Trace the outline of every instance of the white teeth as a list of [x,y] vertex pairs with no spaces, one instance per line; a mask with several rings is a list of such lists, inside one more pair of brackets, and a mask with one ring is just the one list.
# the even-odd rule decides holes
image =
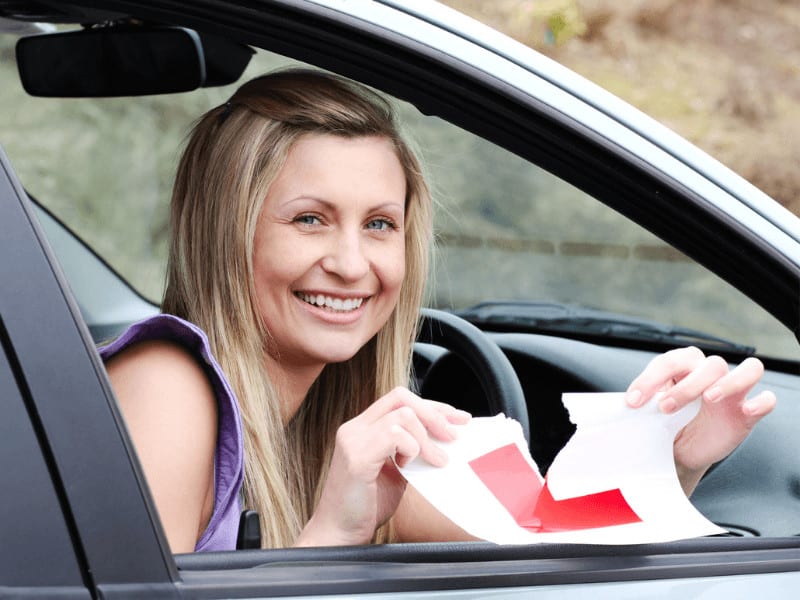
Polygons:
[[344,299],[325,296],[321,294],[314,295],[298,292],[296,294],[299,298],[308,303],[314,305],[327,308],[336,311],[345,312],[354,310],[358,308],[362,305],[364,298],[350,298]]

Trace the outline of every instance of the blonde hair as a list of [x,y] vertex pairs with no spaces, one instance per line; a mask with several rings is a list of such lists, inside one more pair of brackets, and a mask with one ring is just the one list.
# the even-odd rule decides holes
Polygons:
[[[243,421],[245,456],[244,505],[260,512],[264,547],[290,546],[314,511],[324,479],[339,425],[363,411],[372,402],[398,385],[408,385],[411,356],[426,279],[432,223],[431,198],[417,159],[400,136],[391,105],[379,95],[362,86],[333,75],[307,70],[287,70],[259,77],[242,85],[227,103],[206,113],[195,126],[178,167],[172,200],[171,244],[163,311],[185,318],[206,330],[211,347],[239,400]],[[316,133],[347,137],[382,136],[392,141],[406,178],[405,276],[396,308],[378,334],[346,362],[327,365],[311,388],[301,408],[285,427],[282,421],[280,401],[264,369],[264,357],[269,334],[258,315],[252,263],[256,221],[268,189],[282,168],[291,147],[301,136]],[[375,536],[380,541],[390,538],[390,527],[383,527]]]

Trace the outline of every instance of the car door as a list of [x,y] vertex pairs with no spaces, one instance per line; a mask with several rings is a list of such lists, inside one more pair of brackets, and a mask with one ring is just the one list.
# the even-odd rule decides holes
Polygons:
[[0,564],[0,594],[45,596],[53,592],[76,598],[95,598],[100,591],[109,597],[135,590],[151,597],[172,597],[175,568],[171,558],[164,551],[163,536],[114,404],[94,347],[68,287],[30,211],[26,195],[16,178],[4,153],[0,150],[0,369],[0,398],[3,408],[0,458],[4,480],[0,514],[2,557]]

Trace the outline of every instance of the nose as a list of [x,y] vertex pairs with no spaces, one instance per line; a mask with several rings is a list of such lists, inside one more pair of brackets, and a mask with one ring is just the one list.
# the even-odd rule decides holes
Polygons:
[[360,280],[368,274],[370,267],[370,262],[365,252],[365,248],[359,231],[342,230],[338,235],[331,237],[329,246],[326,253],[321,262],[321,266],[326,272],[337,276],[346,282],[355,282]]

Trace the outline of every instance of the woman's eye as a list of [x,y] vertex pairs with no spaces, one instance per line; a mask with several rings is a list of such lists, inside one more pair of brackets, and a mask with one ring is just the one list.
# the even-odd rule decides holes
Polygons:
[[381,218],[372,220],[367,223],[367,229],[374,230],[382,231],[392,229],[396,228],[395,227],[394,223],[387,219]]
[[315,225],[321,223],[319,217],[309,214],[301,215],[295,218],[293,221],[304,225]]

